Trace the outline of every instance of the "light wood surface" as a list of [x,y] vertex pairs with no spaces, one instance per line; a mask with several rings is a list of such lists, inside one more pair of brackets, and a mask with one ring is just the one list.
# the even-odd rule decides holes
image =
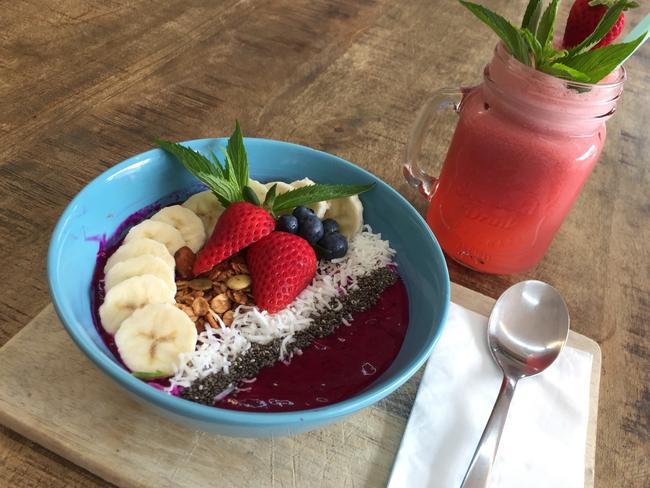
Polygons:
[[[108,481],[125,488],[164,487],[194,488],[214,486],[215,471],[219,473],[219,486],[225,488],[272,486],[378,487],[386,484],[415,396],[422,371],[387,399],[338,423],[316,431],[292,437],[269,439],[233,439],[189,430],[166,420],[135,401],[92,365],[72,343],[50,304],[0,351],[0,423],[5,425]],[[593,358],[591,383],[589,428],[585,457],[585,487],[593,488],[595,433],[601,360],[599,346],[593,341],[572,331],[568,345],[590,352]],[[453,289],[453,301],[477,312],[487,314],[493,305],[492,299],[455,285]],[[43,340],[32,341],[35,336]]]
[[[287,140],[326,150],[371,170],[403,193],[421,211],[425,203],[404,183],[398,169],[410,125],[421,102],[436,88],[477,82],[496,38],[454,2],[439,0],[204,0],[164,1],[19,0],[3,3],[0,18],[0,235],[0,345],[5,343],[49,303],[44,271],[46,247],[55,221],[71,198],[98,173],[129,156],[150,148],[155,136],[179,140],[228,134],[236,117],[240,119],[247,135]],[[650,483],[650,255],[650,213],[648,157],[650,153],[650,50],[647,46],[628,63],[629,78],[617,114],[608,124],[608,139],[600,161],[542,263],[528,274],[504,277],[475,274],[450,262],[451,280],[496,298],[511,283],[531,277],[552,283],[567,298],[576,331],[598,340],[603,352],[603,373],[599,415],[596,472],[597,486],[647,487]],[[100,486],[103,482],[8,429],[0,429],[0,486],[25,487]],[[525,0],[484,0],[485,4],[509,17],[521,14]],[[627,15],[631,24],[649,11],[646,4]]]

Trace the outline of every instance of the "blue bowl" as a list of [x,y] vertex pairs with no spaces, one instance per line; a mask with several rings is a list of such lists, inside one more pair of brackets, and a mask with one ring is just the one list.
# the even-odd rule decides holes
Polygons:
[[[398,269],[408,289],[410,318],[406,337],[398,356],[388,370],[369,387],[347,400],[311,410],[277,413],[260,413],[226,410],[202,405],[165,394],[138,380],[122,367],[103,342],[93,323],[91,311],[91,283],[101,236],[111,236],[124,220],[137,211],[167,196],[196,186],[197,182],[181,165],[160,149],[151,150],[126,160],[100,175],[80,192],[65,210],[53,233],[48,256],[48,277],[51,297],[59,317],[75,343],[100,369],[136,398],[168,417],[199,430],[234,436],[257,437],[294,434],[320,427],[349,415],[382,399],[408,380],[423,364],[432,351],[445,322],[450,296],[448,271],[440,247],[422,217],[400,194],[375,176],[352,164],[329,154],[289,143],[260,139],[245,139],[253,177],[261,181],[280,180],[291,181],[307,177],[322,183],[376,183],[376,188],[362,196],[365,221],[390,241],[397,254]],[[185,143],[191,148],[205,153],[226,146],[226,139],[203,139]]]

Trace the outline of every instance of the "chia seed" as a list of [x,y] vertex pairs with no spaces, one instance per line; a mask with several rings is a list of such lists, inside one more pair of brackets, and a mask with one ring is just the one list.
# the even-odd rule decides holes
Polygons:
[[[306,329],[295,333],[293,337],[294,341],[286,345],[286,349],[289,354],[308,347],[317,339],[331,335],[351,314],[366,311],[375,306],[381,293],[396,283],[399,275],[389,267],[375,270],[358,278],[358,288],[351,290],[341,297],[330,302],[329,307],[311,316],[312,324]],[[252,343],[248,350],[233,361],[229,369],[229,373],[215,373],[196,381],[189,387],[184,389],[181,394],[183,398],[206,405],[213,405],[215,397],[220,393],[236,384],[243,379],[254,378],[263,368],[272,366],[278,361],[283,338],[278,338],[266,344]]]

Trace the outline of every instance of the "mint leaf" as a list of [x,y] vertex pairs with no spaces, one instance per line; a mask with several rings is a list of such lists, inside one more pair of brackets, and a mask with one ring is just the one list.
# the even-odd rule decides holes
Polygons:
[[170,375],[161,371],[157,370],[153,372],[132,372],[132,375],[137,378],[143,380],[152,380],[162,378],[169,377]]
[[295,189],[277,196],[273,205],[273,211],[277,213],[284,210],[288,210],[297,206],[306,205],[322,201],[346,197],[365,192],[374,187],[374,183],[362,185],[333,184],[335,185],[316,184]]
[[235,129],[228,141],[227,150],[227,154],[230,160],[235,181],[237,182],[240,188],[242,188],[248,184],[249,176],[249,165],[246,151],[244,145],[243,138],[239,122],[237,119]]
[[524,37],[527,42],[529,47],[533,54],[536,61],[536,65],[541,63],[544,55],[544,49],[535,36],[528,28],[522,28],[521,31]]
[[260,202],[258,196],[250,186],[247,185],[243,187],[242,192],[245,201],[257,206],[260,206]]
[[629,7],[627,0],[619,0],[609,8],[608,8],[593,32],[584,40],[581,43],[569,50],[570,55],[577,55],[588,51],[591,49],[602,40],[616,23],[621,13]]
[[611,44],[597,49],[572,56],[570,55],[562,60],[562,63],[568,67],[587,74],[589,83],[597,83],[614,70],[628,58],[641,43],[647,34],[644,34],[631,42],[616,44]]
[[480,5],[463,0],[459,0],[461,4],[465,7],[495,32],[501,39],[512,55],[518,60],[526,65],[530,65],[529,53],[527,44],[522,34],[511,24],[504,18],[499,15]]
[[524,15],[521,25],[522,29],[527,29],[534,35],[537,30],[542,7],[542,0],[530,0]]
[[555,23],[559,5],[559,0],[552,0],[551,2],[544,12],[541,19],[536,35],[539,42],[544,49],[552,45]]
[[191,173],[200,181],[207,185],[209,189],[213,192],[223,206],[226,207],[233,201],[241,201],[243,197],[239,188],[230,181],[223,177],[224,171],[218,163],[216,156],[212,155],[215,162],[213,162],[201,154],[189,148],[173,142],[158,139],[156,142],[162,149],[171,154]]
[[274,205],[276,200],[277,184],[274,184],[269,190],[266,195],[263,205],[264,208],[271,210],[273,210]]
[[542,66],[541,72],[542,71],[557,77],[580,82],[590,82],[590,76],[576,69],[570,67],[561,63],[552,63],[554,64]]

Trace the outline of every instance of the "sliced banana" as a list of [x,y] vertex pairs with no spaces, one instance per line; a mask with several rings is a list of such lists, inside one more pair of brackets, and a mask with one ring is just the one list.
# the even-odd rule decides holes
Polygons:
[[117,332],[122,323],[126,319],[136,310],[152,303],[174,303],[174,294],[165,281],[153,275],[146,274],[129,278],[113,287],[107,292],[103,303],[99,309],[100,320],[105,330],[111,334]]
[[174,271],[175,263],[173,256],[169,252],[165,245],[157,241],[146,238],[140,238],[121,245],[107,261],[104,270],[106,274],[118,263],[132,258],[144,255],[151,255],[160,258]]
[[324,218],[330,218],[336,220],[339,226],[341,233],[349,239],[355,236],[361,231],[363,224],[363,206],[358,196],[353,196],[329,201],[329,208],[325,213]]
[[165,261],[160,258],[153,255],[143,255],[117,262],[105,275],[105,288],[107,292],[117,285],[130,278],[143,275],[153,275],[163,280],[175,296],[176,288],[174,272],[174,268],[169,266]]
[[160,242],[166,246],[172,256],[179,248],[184,247],[186,243],[181,233],[176,228],[165,222],[148,219],[135,226],[130,229],[125,238],[124,242],[127,243],[140,238],[148,238]]
[[206,232],[202,221],[193,211],[185,207],[178,205],[173,205],[162,209],[151,217],[152,220],[164,222],[178,229],[186,242],[188,247],[195,253],[199,251],[205,242],[206,238]]
[[225,210],[217,198],[210,190],[194,194],[183,203],[182,206],[187,208],[195,213],[200,218],[203,223],[207,237],[211,235],[220,216]]
[[266,187],[267,191],[270,190],[273,185],[277,185],[276,188],[276,195],[279,195],[287,192],[292,190],[293,186],[292,185],[285,182],[279,181],[273,181],[275,182],[270,182],[264,185]]
[[172,375],[179,362],[179,354],[194,351],[197,340],[197,331],[194,324],[187,314],[170,304],[151,304],[137,310],[128,318],[122,324],[115,336],[115,341],[122,359],[126,365],[131,371],[152,373],[158,371],[166,375]]
[[[320,201],[306,206],[312,209],[318,218],[322,219],[330,206],[329,201]],[[300,188],[307,186],[315,185],[315,182],[308,178],[303,178],[305,179],[295,181],[290,184],[294,190]]]
[[267,187],[263,184],[253,179],[249,179],[248,186],[253,190],[261,204],[264,203],[265,198],[268,191]]

